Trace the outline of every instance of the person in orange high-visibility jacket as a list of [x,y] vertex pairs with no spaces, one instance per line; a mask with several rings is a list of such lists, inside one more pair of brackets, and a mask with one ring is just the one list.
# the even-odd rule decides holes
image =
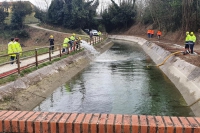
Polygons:
[[153,38],[154,34],[154,30],[151,30],[151,38]]
[[148,30],[147,32],[148,38],[151,38],[151,30]]
[[158,39],[160,39],[160,38],[162,34],[160,30],[159,31],[158,29],[157,34]]

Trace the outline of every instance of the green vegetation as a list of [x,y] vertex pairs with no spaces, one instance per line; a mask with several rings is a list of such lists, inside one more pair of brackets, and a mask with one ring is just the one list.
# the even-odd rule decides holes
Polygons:
[[[157,28],[163,30],[171,31],[175,31],[181,28],[184,31],[188,30],[191,31],[197,31],[199,26],[200,26],[200,4],[199,0],[194,0],[190,1],[186,0],[149,0],[148,2],[141,4],[142,5],[138,8],[138,12],[144,12],[143,13],[143,15],[137,17],[141,17],[143,25],[144,24],[153,24],[154,28]],[[145,9],[142,11],[141,8]]]
[[25,20],[26,15],[30,15],[32,12],[32,8],[30,4],[28,3],[23,2],[19,1],[20,2],[13,3],[12,8],[11,24],[10,26],[12,30],[19,30],[23,28],[24,18]]
[[[68,55],[69,54],[66,54],[61,57],[53,59],[52,60],[51,62],[45,62],[41,64],[38,65],[38,68],[36,67],[26,68],[28,69],[23,70],[20,72],[20,76],[21,76],[23,77],[25,75],[30,73],[40,68],[42,68],[53,63],[65,58],[71,55],[73,55],[82,51],[84,50],[82,48],[81,50],[73,52]],[[1,79],[0,81],[0,85],[4,84],[8,82],[15,81],[19,76],[18,74],[12,74],[14,75],[10,75],[6,77]]]
[[65,88],[66,92],[71,92],[71,89],[69,84],[67,84],[69,83],[65,84]]
[[108,10],[105,10],[102,15],[103,20],[103,24],[104,24],[107,31],[109,32],[117,29],[119,30],[124,28],[126,29],[131,26],[134,22],[136,17],[136,11],[134,9],[135,1],[133,4],[132,1],[125,2],[123,1],[119,6],[112,0],[112,5],[109,6]]
[[[29,51],[31,50],[27,51],[25,51],[21,54],[23,55],[20,55],[20,58],[33,57],[35,57],[35,51],[33,50]],[[49,48],[47,47],[43,48],[37,48],[38,55],[44,54],[49,52]],[[2,58],[4,57],[1,57],[0,64],[3,63],[10,61],[9,60],[9,56],[5,56],[7,57]],[[1,52],[2,55],[6,55],[7,53],[7,49]]]
[[36,12],[35,17],[39,19],[42,22],[47,23],[51,25],[58,26],[62,25],[62,26],[67,28],[70,29],[81,29],[90,27],[93,28],[97,27],[96,21],[94,18],[96,14],[96,10],[99,4],[99,1],[97,0],[95,2],[93,1],[85,2],[81,0],[74,0],[70,1],[66,0],[62,1],[58,0],[52,0],[51,4],[47,12],[42,11],[38,9],[36,9]]
[[15,81],[18,77],[18,75],[16,74],[12,75],[11,75],[7,77],[1,79],[0,81],[0,85],[2,84],[6,84],[4,83]]

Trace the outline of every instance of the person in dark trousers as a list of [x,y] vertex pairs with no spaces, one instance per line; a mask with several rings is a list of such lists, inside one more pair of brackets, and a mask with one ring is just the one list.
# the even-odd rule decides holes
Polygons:
[[74,50],[73,48],[74,46],[74,42],[76,38],[76,34],[74,32],[69,38],[70,50],[70,52]]
[[193,49],[196,41],[196,37],[193,32],[190,33],[191,41],[190,47],[191,53],[192,54],[194,54]]
[[14,38],[11,38],[9,43],[8,44],[8,53],[10,57],[10,61],[12,61],[9,63],[13,64],[16,57],[16,54],[15,54],[17,51],[15,47],[14,40]]
[[154,30],[151,30],[151,38],[153,38],[154,34]]
[[151,32],[150,28],[147,32],[148,39],[149,38],[151,38]]
[[183,55],[189,54],[190,52],[189,51],[189,47],[191,40],[190,42],[191,38],[191,37],[188,31],[186,32],[185,43],[185,52],[184,50]]
[[158,29],[157,34],[158,39],[160,39],[160,38],[162,34],[163,33],[159,30]]
[[50,45],[50,49],[53,55],[54,47],[54,40],[53,35],[50,35],[49,39]]
[[[19,53],[19,55],[22,55],[22,50],[21,46],[19,42],[19,38],[15,38],[15,40],[14,45],[17,53]],[[18,60],[16,55],[16,60],[18,64]],[[19,63],[21,63],[20,61]]]

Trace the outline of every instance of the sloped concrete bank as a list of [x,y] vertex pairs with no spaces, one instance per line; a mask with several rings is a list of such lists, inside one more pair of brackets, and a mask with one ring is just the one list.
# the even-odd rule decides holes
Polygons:
[[[166,61],[164,65],[160,66],[160,68],[168,77],[174,84],[180,92],[184,98],[188,105],[192,110],[194,112],[195,116],[200,116],[200,68],[189,63],[175,56],[172,56]],[[130,41],[137,42],[143,49],[152,59],[157,65],[161,63],[171,54],[170,52],[165,50],[159,46],[142,38],[138,37],[130,36],[121,36],[113,35],[108,38],[117,39]]]
[[[64,84],[73,77],[80,72],[90,64],[91,58],[89,58],[88,53],[87,54],[85,49],[84,51],[78,53],[56,62],[51,65],[44,67],[33,72],[23,77],[17,79],[16,81],[12,82],[0,87],[0,109],[17,110],[23,110],[23,111],[27,110],[27,111],[31,110],[35,107],[47,97],[57,88]],[[111,41],[105,41],[107,42],[102,42],[102,43],[95,46],[96,50],[100,52],[101,53],[110,48],[113,44]]]

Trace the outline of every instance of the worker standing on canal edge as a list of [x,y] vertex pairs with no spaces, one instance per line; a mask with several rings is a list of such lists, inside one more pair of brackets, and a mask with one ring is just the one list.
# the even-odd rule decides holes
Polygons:
[[151,30],[151,38],[153,38],[154,34],[154,30]]
[[54,40],[53,35],[50,35],[49,39],[50,45],[50,49],[53,55],[54,47]]
[[69,49],[68,48],[69,38],[67,37],[66,36],[63,42],[63,46],[62,53],[67,53]]
[[183,55],[189,54],[189,47],[191,40],[190,42],[191,38],[191,37],[188,31],[186,32],[185,45],[185,50],[183,54],[185,54]]
[[11,38],[9,43],[8,44],[8,53],[10,57],[11,64],[13,64],[16,57],[16,54],[15,53],[17,52],[14,44],[14,38]]
[[160,38],[162,34],[160,30],[157,31],[157,36],[160,41]]
[[191,54],[193,54],[193,49],[196,41],[196,37],[192,31],[190,34],[191,38],[191,42],[190,46]]
[[98,31],[98,36],[101,36],[101,31]]
[[76,49],[80,49],[81,37],[77,37],[79,38],[76,38]]
[[[14,46],[16,50],[17,53],[19,53],[19,55],[22,55],[22,50],[21,46],[19,42],[19,38],[15,38]],[[16,59],[17,61],[17,57],[16,55]],[[20,61],[20,63],[21,63],[21,62]]]
[[147,32],[148,39],[149,38],[151,38],[151,32],[150,28]]
[[73,49],[73,45],[75,40],[75,35],[77,34],[73,33],[70,37],[69,40],[70,38],[69,42],[70,46],[70,51],[74,50]]

